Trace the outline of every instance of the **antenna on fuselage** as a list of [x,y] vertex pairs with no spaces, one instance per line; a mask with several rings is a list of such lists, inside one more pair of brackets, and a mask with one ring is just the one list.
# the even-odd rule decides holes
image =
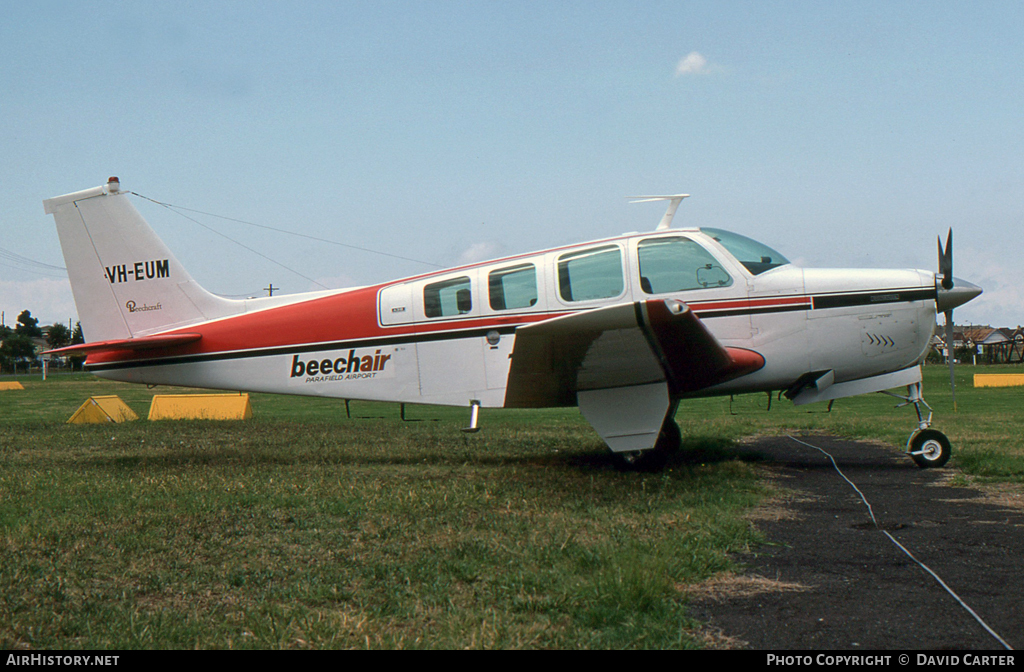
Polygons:
[[639,203],[657,201],[670,201],[669,205],[663,217],[656,228],[656,231],[667,230],[671,228],[672,220],[679,205],[683,199],[689,197],[691,194],[677,194],[673,195],[641,196],[628,197],[636,200],[631,200],[630,203]]

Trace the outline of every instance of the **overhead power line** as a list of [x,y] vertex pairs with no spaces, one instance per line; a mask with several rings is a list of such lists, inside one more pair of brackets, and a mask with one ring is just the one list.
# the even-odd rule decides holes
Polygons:
[[[359,246],[279,228],[216,214],[159,201],[134,192],[129,193],[171,210],[230,240],[227,236],[198,222],[178,211],[185,211],[230,221],[258,228],[329,244],[367,253],[420,264],[436,268],[443,268],[443,266],[434,263]],[[232,241],[244,247],[247,247],[236,241]]]
[[38,261],[24,256],[4,248],[0,247],[0,265],[10,268],[32,272],[53,277],[60,275],[66,276],[67,272],[65,267]]
[[219,236],[229,241],[270,262],[283,268],[324,289],[330,289],[321,283],[286,265],[258,251],[203,223],[196,219],[178,211],[175,206],[157,201],[134,192],[129,192],[134,195],[159,205]]

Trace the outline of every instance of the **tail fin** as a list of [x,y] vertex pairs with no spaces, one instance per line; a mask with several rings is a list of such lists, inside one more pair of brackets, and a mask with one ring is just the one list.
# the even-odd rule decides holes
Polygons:
[[121,190],[118,178],[112,176],[106,185],[45,200],[44,212],[54,215],[76,305],[84,334],[89,342],[133,338],[241,312],[243,303],[222,298],[209,293],[197,284],[128,200],[127,193]]

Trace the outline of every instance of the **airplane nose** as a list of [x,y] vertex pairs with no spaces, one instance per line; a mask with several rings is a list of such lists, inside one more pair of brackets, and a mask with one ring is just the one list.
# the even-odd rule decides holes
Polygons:
[[937,312],[944,312],[949,311],[968,302],[978,296],[983,292],[982,288],[974,284],[958,278],[953,277],[953,287],[947,290],[942,287],[940,277],[936,277],[936,287],[937,291],[936,306]]

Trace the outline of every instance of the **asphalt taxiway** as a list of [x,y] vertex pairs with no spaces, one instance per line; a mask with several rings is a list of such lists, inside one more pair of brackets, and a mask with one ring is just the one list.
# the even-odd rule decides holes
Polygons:
[[[819,435],[788,437],[764,437],[743,445],[740,452],[762,455],[778,486],[788,493],[754,520],[767,542],[739,559],[744,568],[736,583],[749,589],[695,594],[690,603],[690,615],[707,623],[712,643],[765,650],[822,649],[866,650],[897,649],[986,650],[1024,647],[1024,508],[995,500],[972,488],[949,486],[949,469],[923,470],[891,448]],[[827,455],[806,443],[828,452],[850,483],[841,476]],[[959,602],[938,580],[959,597]]]

